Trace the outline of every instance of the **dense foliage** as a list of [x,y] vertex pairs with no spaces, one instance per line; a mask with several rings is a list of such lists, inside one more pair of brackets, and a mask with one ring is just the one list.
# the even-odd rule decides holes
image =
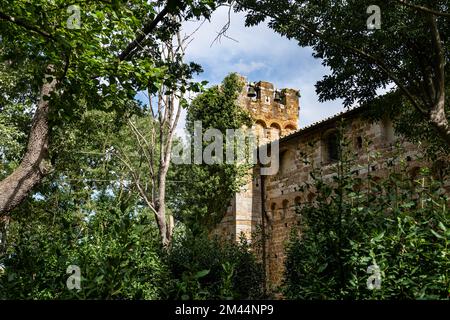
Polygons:
[[[191,82],[193,74],[202,70],[196,63],[185,64],[177,48],[172,59],[161,59],[165,52],[161,45],[171,43],[183,21],[193,18],[209,18],[217,5],[226,1],[199,0],[177,1],[85,1],[80,6],[80,24],[74,28],[69,25],[72,1],[0,0],[0,205],[0,299],[245,299],[262,297],[263,277],[260,262],[248,242],[233,243],[210,238],[207,233],[223,216],[232,197],[244,182],[250,166],[225,163],[176,165],[168,173],[167,203],[154,190],[154,173],[163,167],[160,157],[164,131],[169,131],[161,117],[162,109],[143,108],[136,98],[137,92],[148,91],[150,102],[157,91],[166,95],[200,90],[201,84]],[[402,298],[418,299],[447,298],[450,292],[449,224],[448,197],[443,194],[443,181],[448,174],[427,168],[411,171],[400,150],[387,166],[387,176],[378,177],[369,170],[366,178],[357,177],[348,143],[343,139],[341,143],[341,160],[335,165],[336,173],[331,182],[324,179],[320,170],[311,174],[315,184],[303,186],[315,196],[298,208],[301,219],[301,237],[293,236],[287,250],[284,296],[293,299]],[[270,18],[269,26],[280,34],[296,40],[303,46],[311,46],[333,73],[316,84],[321,100],[344,98],[347,106],[359,101],[370,107],[376,119],[389,114],[395,121],[397,129],[416,142],[426,141],[429,154],[448,153],[448,62],[448,5],[446,1],[410,1],[411,7],[403,1],[338,1],[238,0],[236,9],[248,11],[247,24],[254,25]],[[178,95],[181,105],[187,107],[187,132],[194,135],[194,121],[202,121],[203,131],[214,128],[225,134],[226,130],[252,126],[251,119],[236,100],[243,89],[242,78],[232,73],[221,84],[205,90],[189,103]],[[148,194],[163,206],[162,217],[176,217],[174,241],[161,244],[158,234],[158,225],[142,194]],[[382,9],[383,29],[368,31],[366,7],[378,3]],[[375,265],[381,269],[381,289],[367,290],[368,267]],[[67,287],[68,266],[79,266],[81,273],[81,291]],[[392,92],[380,98],[377,92],[393,84]],[[378,156],[368,153],[367,168],[371,167]],[[432,12],[416,8],[414,4],[428,6]],[[22,196],[16,201],[11,200],[19,190]],[[155,157],[155,161],[146,162],[145,157]]]
[[127,113],[136,101],[136,94],[144,89],[153,94],[163,87],[169,87],[173,91],[185,91],[199,86],[188,81],[191,74],[201,69],[194,63],[185,64],[177,57],[169,61],[163,58],[162,44],[168,42],[180,29],[182,20],[196,18],[208,18],[215,7],[215,2],[210,0],[194,1],[89,1],[76,5],[69,1],[35,1],[20,0],[16,1],[0,1],[0,82],[3,93],[0,98],[0,110],[17,105],[23,106],[22,114],[32,113],[28,135],[28,146],[23,150],[21,161],[7,177],[0,180],[0,212],[5,215],[18,206],[52,169],[49,153],[52,143],[51,137],[56,129],[66,132],[68,124],[79,121],[86,110],[114,111],[120,113]]
[[[243,184],[243,178],[250,167],[246,164],[226,163],[204,164],[196,164],[192,162],[188,165],[177,165],[175,169],[176,180],[182,181],[179,185],[174,185],[176,198],[173,202],[179,219],[192,228],[212,227],[221,220],[233,195]],[[242,90],[244,84],[237,74],[230,74],[225,78],[220,86],[213,86],[195,98],[188,108],[187,119],[187,131],[190,136],[194,137],[194,121],[202,121],[202,134],[210,128],[218,129],[225,137],[227,129],[239,129],[245,126],[250,127],[252,123],[249,114],[239,106],[237,99]],[[227,143],[224,137],[223,150],[225,160],[226,147]],[[210,143],[203,141],[203,150]]]
[[[150,213],[143,210],[135,211],[131,208],[111,207],[112,199],[105,195],[98,196],[96,204],[90,204],[90,209],[96,211],[90,215],[76,208],[71,202],[70,195],[59,194],[57,202],[61,209],[49,208],[49,201],[39,201],[32,208],[30,214],[21,216],[10,225],[8,240],[11,244],[6,253],[0,260],[6,270],[4,275],[0,276],[0,298],[9,299],[157,299],[162,297],[162,291],[167,275],[166,269],[158,254],[160,250],[157,235],[157,229]],[[70,265],[79,266],[81,271],[81,290],[69,290],[66,286],[66,282],[70,275],[65,272]]]
[[[1,220],[0,225],[2,233],[0,251],[0,299],[204,299],[235,298],[245,299],[259,296],[261,283],[261,270],[247,244],[222,243],[204,236],[193,237],[189,228],[178,221],[175,231],[176,236],[172,247],[164,249],[160,244],[157,226],[152,213],[139,196],[135,185],[131,183],[123,164],[115,155],[114,150],[118,150],[145,175],[150,170],[142,161],[142,155],[127,120],[131,118],[137,128],[149,128],[154,124],[152,118],[135,104],[127,114],[94,110],[84,112],[78,121],[66,124],[64,130],[54,130],[52,149],[54,170],[24,203],[11,213],[8,227],[5,231]],[[7,173],[8,164],[13,165],[20,154],[20,142],[25,135],[30,118],[24,117],[19,106],[15,109],[9,106],[6,112],[1,114],[5,122],[17,124],[9,127],[14,134],[6,147],[10,148],[2,160],[3,175]],[[79,265],[81,273],[81,291],[69,290],[65,283],[70,276],[66,271],[70,265]],[[151,141],[150,130],[145,130],[146,138]]]
[[194,237],[191,233],[177,239],[169,252],[167,260],[172,280],[170,297],[177,299],[254,299],[262,298],[262,268],[251,251],[251,247],[244,238],[239,243],[217,239],[213,239],[203,236]]
[[[118,146],[120,141],[126,143],[129,136],[122,116],[113,112],[90,111],[83,114],[78,123],[67,124],[64,132],[55,130],[53,141],[54,150],[54,170],[41,186],[18,208],[12,212],[7,232],[5,252],[1,252],[0,263],[6,270],[0,278],[1,298],[46,299],[86,298],[95,299],[136,298],[155,299],[160,297],[165,268],[159,257],[159,248],[156,226],[151,214],[140,205],[132,189],[126,186],[120,162],[105,151],[113,145]],[[65,283],[69,275],[65,272],[69,265],[80,266],[82,279],[80,292],[68,290]]]

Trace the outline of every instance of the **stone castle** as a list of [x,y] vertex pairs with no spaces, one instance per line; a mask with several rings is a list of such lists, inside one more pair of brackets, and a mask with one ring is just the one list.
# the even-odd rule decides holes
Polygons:
[[[346,123],[343,135],[352,142],[357,155],[357,161],[360,165],[355,169],[358,175],[363,176],[369,172],[381,175],[394,155],[395,144],[401,144],[403,151],[402,156],[409,164],[412,176],[418,173],[421,164],[419,160],[421,152],[419,147],[405,141],[395,133],[390,119],[371,123],[363,114],[363,108],[359,107],[339,114],[299,130],[298,125],[300,106],[300,92],[292,89],[276,90],[272,83],[261,81],[256,83],[247,83],[238,100],[239,104],[251,114],[255,124],[253,129],[261,144],[279,139],[280,167],[277,174],[270,176],[260,176],[258,165],[249,173],[248,182],[234,198],[224,218],[214,231],[217,235],[237,240],[243,234],[250,240],[253,233],[261,228],[266,236],[263,245],[263,259],[265,267],[267,285],[274,287],[282,282],[285,254],[284,249],[292,227],[298,225],[298,216],[295,212],[296,205],[304,201],[310,201],[315,195],[311,193],[305,194],[302,187],[305,183],[312,182],[311,171],[319,166],[325,179],[331,179],[334,173],[333,167],[338,160],[337,133],[338,124],[344,119]],[[368,154],[381,154],[377,159],[371,159],[369,165]],[[304,163],[305,156],[309,159],[309,163]]]

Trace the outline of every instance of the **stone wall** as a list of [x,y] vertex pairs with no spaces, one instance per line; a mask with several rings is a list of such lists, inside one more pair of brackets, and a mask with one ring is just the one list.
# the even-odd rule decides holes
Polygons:
[[[299,218],[295,211],[297,204],[312,200],[316,194],[312,192],[305,192],[303,186],[314,181],[310,174],[315,169],[321,169],[323,180],[331,181],[336,171],[336,162],[329,158],[329,152],[327,144],[327,137],[334,132],[341,121],[345,119],[344,135],[356,153],[356,159],[357,164],[352,170],[361,177],[366,176],[369,170],[375,175],[383,175],[389,163],[392,159],[395,148],[394,144],[398,141],[406,149],[402,156],[409,160],[412,167],[419,166],[417,159],[419,153],[417,147],[392,135],[392,125],[389,121],[376,123],[368,123],[361,118],[358,112],[352,114],[342,115],[331,120],[301,131],[285,138],[280,141],[280,171],[275,175],[265,177],[265,187],[264,194],[267,213],[267,279],[270,286],[275,287],[281,283],[284,269],[285,247],[293,227],[295,232],[302,232],[297,227],[299,223]],[[374,158],[378,153],[378,159]],[[374,157],[369,159],[368,155]]]

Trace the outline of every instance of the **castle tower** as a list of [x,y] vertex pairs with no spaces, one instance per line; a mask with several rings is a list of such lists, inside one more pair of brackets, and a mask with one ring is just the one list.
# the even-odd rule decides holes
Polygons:
[[[238,99],[239,104],[249,112],[254,121],[253,129],[260,145],[276,140],[297,130],[298,128],[299,104],[299,90],[287,89],[277,90],[272,83],[261,81],[254,83],[248,83],[245,77],[241,78],[245,85]],[[231,202],[226,215],[216,229],[214,233],[237,240],[242,233],[250,240],[251,234],[261,222],[261,193],[259,172],[252,170],[248,176],[248,183],[242,187],[240,192],[235,195]]]
[[242,77],[246,84],[239,98],[239,102],[242,107],[249,111],[255,122],[254,130],[262,143],[266,143],[278,139],[283,136],[290,134],[298,129],[299,105],[299,91],[292,89],[283,89],[279,90],[275,89],[273,84],[265,81],[260,81],[256,83],[249,83]]

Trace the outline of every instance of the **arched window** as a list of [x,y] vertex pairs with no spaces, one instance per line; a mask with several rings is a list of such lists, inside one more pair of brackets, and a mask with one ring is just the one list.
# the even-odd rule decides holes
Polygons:
[[270,213],[269,211],[267,215],[270,222],[272,220],[275,218],[276,212],[276,203],[272,203],[270,207]]
[[291,124],[287,124],[289,125],[286,125],[284,130],[284,134],[287,135],[295,131],[296,129],[297,128],[293,125]]
[[297,196],[294,200],[295,207],[294,208],[294,209],[297,213],[299,209],[300,211],[301,203],[302,203],[301,198],[300,196]]
[[287,174],[295,170],[296,169],[295,160],[295,154],[292,150],[287,150],[281,153],[280,170],[281,174]]
[[257,120],[254,127],[255,129],[255,134],[257,138],[258,141],[261,141],[266,138],[265,135],[265,131],[267,127],[265,122],[261,120]]
[[339,144],[338,135],[336,130],[329,130],[324,136],[322,143],[322,152],[323,156],[322,158],[324,163],[330,163],[335,162],[339,160]]
[[355,146],[357,150],[359,150],[363,148],[363,138],[361,136],[357,136],[355,140]]
[[289,201],[288,200],[284,200],[282,203],[282,219],[285,219],[287,216],[289,204]]

